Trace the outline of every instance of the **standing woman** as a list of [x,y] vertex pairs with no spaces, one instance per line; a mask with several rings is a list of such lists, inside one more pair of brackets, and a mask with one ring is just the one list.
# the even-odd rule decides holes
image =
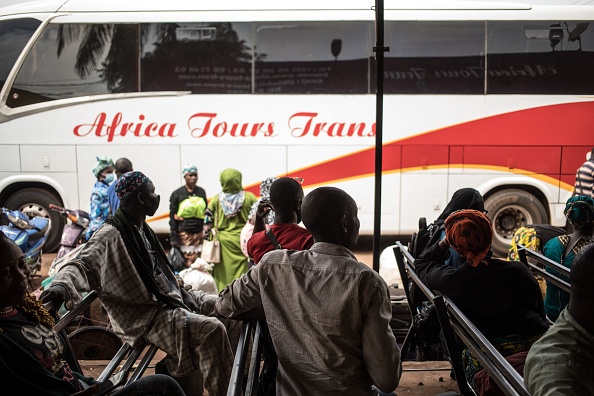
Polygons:
[[115,180],[114,167],[114,163],[112,159],[108,157],[97,157],[97,163],[93,169],[93,173],[97,179],[92,190],[90,202],[90,223],[86,233],[86,240],[88,241],[96,230],[97,230],[110,215],[109,198],[108,190],[111,183]]
[[209,202],[208,209],[213,214],[213,225],[217,234],[216,239],[220,240],[221,252],[221,261],[214,266],[213,275],[219,291],[248,270],[248,262],[241,250],[240,243],[240,233],[247,221],[251,207],[257,200],[254,194],[242,189],[242,174],[237,170],[229,168],[221,171],[220,180],[222,191]]
[[182,171],[182,175],[185,180],[185,185],[174,191],[170,198],[170,244],[172,248],[179,246],[185,258],[185,266],[188,267],[199,257],[201,247],[203,240],[203,229],[207,198],[205,190],[201,187],[197,186],[198,177],[197,166],[193,164],[187,164]]
[[[552,239],[544,246],[543,251],[544,255],[567,268],[571,268],[575,256],[580,249],[593,242],[594,220],[594,199],[587,196],[573,196],[567,201],[564,213],[569,223],[576,229],[572,234],[562,235]],[[546,294],[544,302],[546,314],[551,321],[556,321],[560,313],[569,303],[569,293],[562,290],[557,286],[547,281],[546,284]],[[550,268],[545,269],[558,277],[560,274]],[[561,276],[561,278],[569,282],[569,278]]]

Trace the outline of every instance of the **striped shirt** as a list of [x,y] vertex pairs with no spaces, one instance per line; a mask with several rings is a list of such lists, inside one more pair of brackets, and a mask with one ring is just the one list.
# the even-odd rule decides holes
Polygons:
[[590,159],[583,164],[578,170],[576,174],[576,179],[574,191],[574,195],[579,195],[586,196],[594,198],[594,192],[593,188],[594,180],[594,159]]

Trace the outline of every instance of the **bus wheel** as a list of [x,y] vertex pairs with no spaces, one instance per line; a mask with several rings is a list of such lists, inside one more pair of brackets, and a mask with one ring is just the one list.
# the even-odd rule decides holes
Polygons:
[[511,242],[517,229],[528,224],[548,223],[548,219],[546,211],[541,202],[533,195],[523,190],[517,189],[509,189],[498,192],[486,199],[485,204],[485,208],[492,223],[494,234],[492,248],[494,255],[500,257],[507,257]]
[[55,252],[60,245],[62,231],[65,223],[64,219],[58,212],[52,211],[48,208],[50,203],[62,205],[61,200],[53,194],[44,189],[36,188],[26,188],[16,192],[6,200],[5,205],[7,208],[20,210],[30,217],[39,216],[50,219],[49,228],[46,241],[42,251],[47,252]]

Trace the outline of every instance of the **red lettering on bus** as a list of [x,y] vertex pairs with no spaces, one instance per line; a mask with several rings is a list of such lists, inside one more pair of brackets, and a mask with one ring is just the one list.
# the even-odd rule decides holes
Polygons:
[[300,112],[292,115],[289,119],[289,127],[291,131],[291,135],[296,138],[303,137],[309,134],[316,137],[322,135],[326,135],[329,137],[350,137],[354,136],[365,137],[371,137],[375,136],[375,123],[370,125],[371,129],[366,132],[367,123],[352,123],[348,124],[343,122],[335,122],[331,123],[323,122],[318,122],[314,123],[314,119],[318,116],[318,113]]
[[[136,137],[176,137],[175,131],[176,123],[165,123],[161,125],[153,122],[148,124],[143,130],[143,121],[146,117],[141,114],[137,117],[141,122],[134,123],[132,122],[126,122],[122,124],[123,116],[121,112],[116,113],[108,126],[107,121],[107,114],[102,112],[97,116],[92,124],[81,124],[74,127],[73,133],[77,136],[86,136],[92,134],[98,137],[102,137],[106,136],[108,142],[112,142],[115,137],[125,137],[129,132]],[[151,132],[157,132],[156,134]]]
[[228,123],[224,121],[216,123],[211,131],[212,124],[218,113],[197,113],[188,118],[188,125],[192,137],[197,138],[205,137],[210,133],[215,137],[222,137],[228,134],[230,137],[254,137],[261,135],[268,137],[275,136],[274,131],[274,123],[256,123],[252,124],[250,129],[250,123]]

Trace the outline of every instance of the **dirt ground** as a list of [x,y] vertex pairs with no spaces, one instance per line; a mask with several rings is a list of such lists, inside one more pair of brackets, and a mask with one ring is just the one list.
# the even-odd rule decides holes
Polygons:
[[[458,391],[456,381],[450,378],[450,367],[449,363],[444,361],[434,362],[425,362],[405,361],[399,387],[394,391],[398,396],[407,395],[431,396],[450,391]],[[81,366],[85,375],[97,378],[108,363],[106,360],[80,360]],[[40,277],[34,279],[34,285],[40,285],[41,280],[45,278],[55,254],[44,254],[42,260],[42,269],[40,273]],[[372,253],[368,251],[354,252],[358,260],[370,266],[372,265]],[[155,356],[145,374],[150,374],[154,373],[154,365],[164,357],[164,353],[160,350]]]

